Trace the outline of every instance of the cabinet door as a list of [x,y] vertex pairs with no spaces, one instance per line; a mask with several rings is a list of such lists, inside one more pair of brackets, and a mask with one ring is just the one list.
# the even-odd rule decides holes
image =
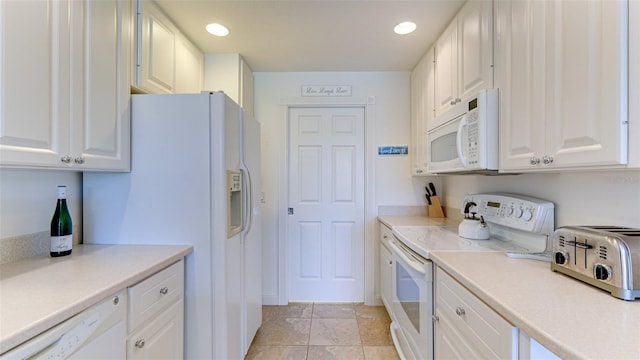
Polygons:
[[144,328],[129,337],[126,344],[127,352],[127,359],[183,359],[183,324],[184,320],[183,307],[183,299],[172,304],[168,309],[153,320]]
[[[629,99],[640,99],[640,1],[631,1],[629,4]],[[629,147],[628,151],[629,155],[628,163],[629,167],[640,168],[640,120],[640,101],[629,101],[629,119],[636,119],[629,122]]]
[[475,353],[462,335],[455,331],[454,327],[448,319],[437,314],[437,320],[434,327],[434,359],[481,359],[480,354]]
[[139,53],[137,72],[135,85],[146,91],[153,93],[173,93],[175,89],[175,44],[178,31],[168,18],[164,14],[151,0],[140,0],[139,4],[140,19],[138,33],[138,43],[140,54]]
[[496,33],[496,86],[500,92],[499,96],[500,140],[499,165],[501,170],[535,169],[541,166],[540,164],[531,164],[531,159],[536,159],[544,152],[545,130],[544,126],[546,105],[545,98],[545,26],[544,19],[546,2],[533,0],[524,1],[495,1],[496,11],[495,25]]
[[482,88],[493,88],[493,1],[468,1],[457,15],[458,59],[458,93],[457,98],[466,99],[477,94]]
[[556,1],[547,4],[547,35],[548,49],[547,88],[546,155],[553,158],[552,167],[593,166],[627,164],[627,126],[628,72],[627,63],[628,25],[628,1]]
[[435,52],[435,77],[436,89],[435,94],[436,100],[435,102],[436,116],[441,114],[455,104],[457,97],[458,75],[457,62],[458,64],[457,25],[457,18],[454,19],[439,38],[436,43]]
[[85,169],[128,170],[130,166],[130,114],[129,101],[131,41],[132,31],[131,5],[129,0],[114,0],[110,1],[73,1],[71,9],[71,66],[74,70],[71,74],[71,87],[72,101],[70,134],[71,140],[71,149],[70,153],[74,167]]
[[251,69],[247,63],[244,59],[240,58],[240,100],[239,105],[249,114],[253,116],[254,110],[254,84],[253,73]]
[[412,71],[411,76],[411,168],[412,175],[425,175],[426,168],[423,165],[424,161],[423,157],[426,138],[425,119],[426,97],[425,95],[428,60],[426,54]]
[[381,298],[388,312],[391,313],[392,285],[392,278],[393,262],[391,252],[382,244],[380,244],[380,256],[379,260],[380,282],[380,290]]
[[63,154],[68,154],[69,88],[69,48],[68,1],[0,1],[0,76],[2,83],[0,90],[0,165],[18,166],[26,164],[40,166],[60,166]]
[[199,93],[202,89],[204,62],[204,58],[202,52],[183,35],[179,34],[176,46],[176,70],[175,89],[176,93]]

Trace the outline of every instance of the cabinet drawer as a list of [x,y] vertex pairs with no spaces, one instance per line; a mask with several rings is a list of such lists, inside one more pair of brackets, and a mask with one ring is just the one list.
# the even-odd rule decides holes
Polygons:
[[512,358],[517,355],[517,328],[508,322],[444,271],[438,268],[436,276],[436,315],[445,321],[450,322],[453,329],[461,334],[483,358]]
[[179,261],[136,285],[128,289],[130,303],[129,332],[133,331],[140,325],[158,314],[172,303],[183,298],[184,286],[184,265],[183,261]]

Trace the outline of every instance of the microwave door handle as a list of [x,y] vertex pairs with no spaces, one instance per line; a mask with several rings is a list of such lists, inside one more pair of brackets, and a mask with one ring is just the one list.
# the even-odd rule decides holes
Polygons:
[[464,154],[462,146],[463,129],[466,128],[467,124],[467,117],[465,114],[462,118],[458,127],[456,141],[456,147],[458,155],[458,157],[465,168],[467,167],[467,162],[465,157]]

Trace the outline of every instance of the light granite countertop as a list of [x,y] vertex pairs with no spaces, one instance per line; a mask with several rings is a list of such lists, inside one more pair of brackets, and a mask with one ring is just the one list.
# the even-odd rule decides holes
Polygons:
[[[429,256],[432,261],[452,276],[507,320],[561,358],[570,359],[640,359],[640,301],[626,301],[615,298],[606,292],[564,275],[550,271],[549,263],[535,260],[509,258],[504,252],[430,251]],[[455,220],[429,218],[417,216],[378,216],[379,221],[390,227],[399,226],[456,226],[459,222]]]
[[378,220],[391,228],[395,226],[457,226],[460,222],[460,220],[449,218],[431,218],[423,216],[397,216],[378,216]]
[[550,270],[549,263],[535,260],[510,258],[501,252],[434,252],[430,253],[433,261],[511,323],[525,332],[541,344],[562,358],[569,359],[640,359],[640,301],[626,301],[615,298],[606,292]]
[[14,347],[80,312],[103,299],[144,279],[181,259],[192,251],[192,246],[181,245],[75,245],[71,256],[55,258],[40,256],[0,265],[0,355]]

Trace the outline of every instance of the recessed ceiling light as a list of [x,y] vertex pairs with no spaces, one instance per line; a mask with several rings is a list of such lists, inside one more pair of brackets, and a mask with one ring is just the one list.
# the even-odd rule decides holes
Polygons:
[[224,26],[220,24],[216,23],[211,23],[206,26],[206,30],[213,35],[218,36],[226,36],[229,34],[229,30]]
[[406,21],[408,22],[404,22],[400,23],[394,27],[394,32],[397,34],[402,34],[400,35],[408,34],[412,32],[416,29],[416,24],[412,22]]

